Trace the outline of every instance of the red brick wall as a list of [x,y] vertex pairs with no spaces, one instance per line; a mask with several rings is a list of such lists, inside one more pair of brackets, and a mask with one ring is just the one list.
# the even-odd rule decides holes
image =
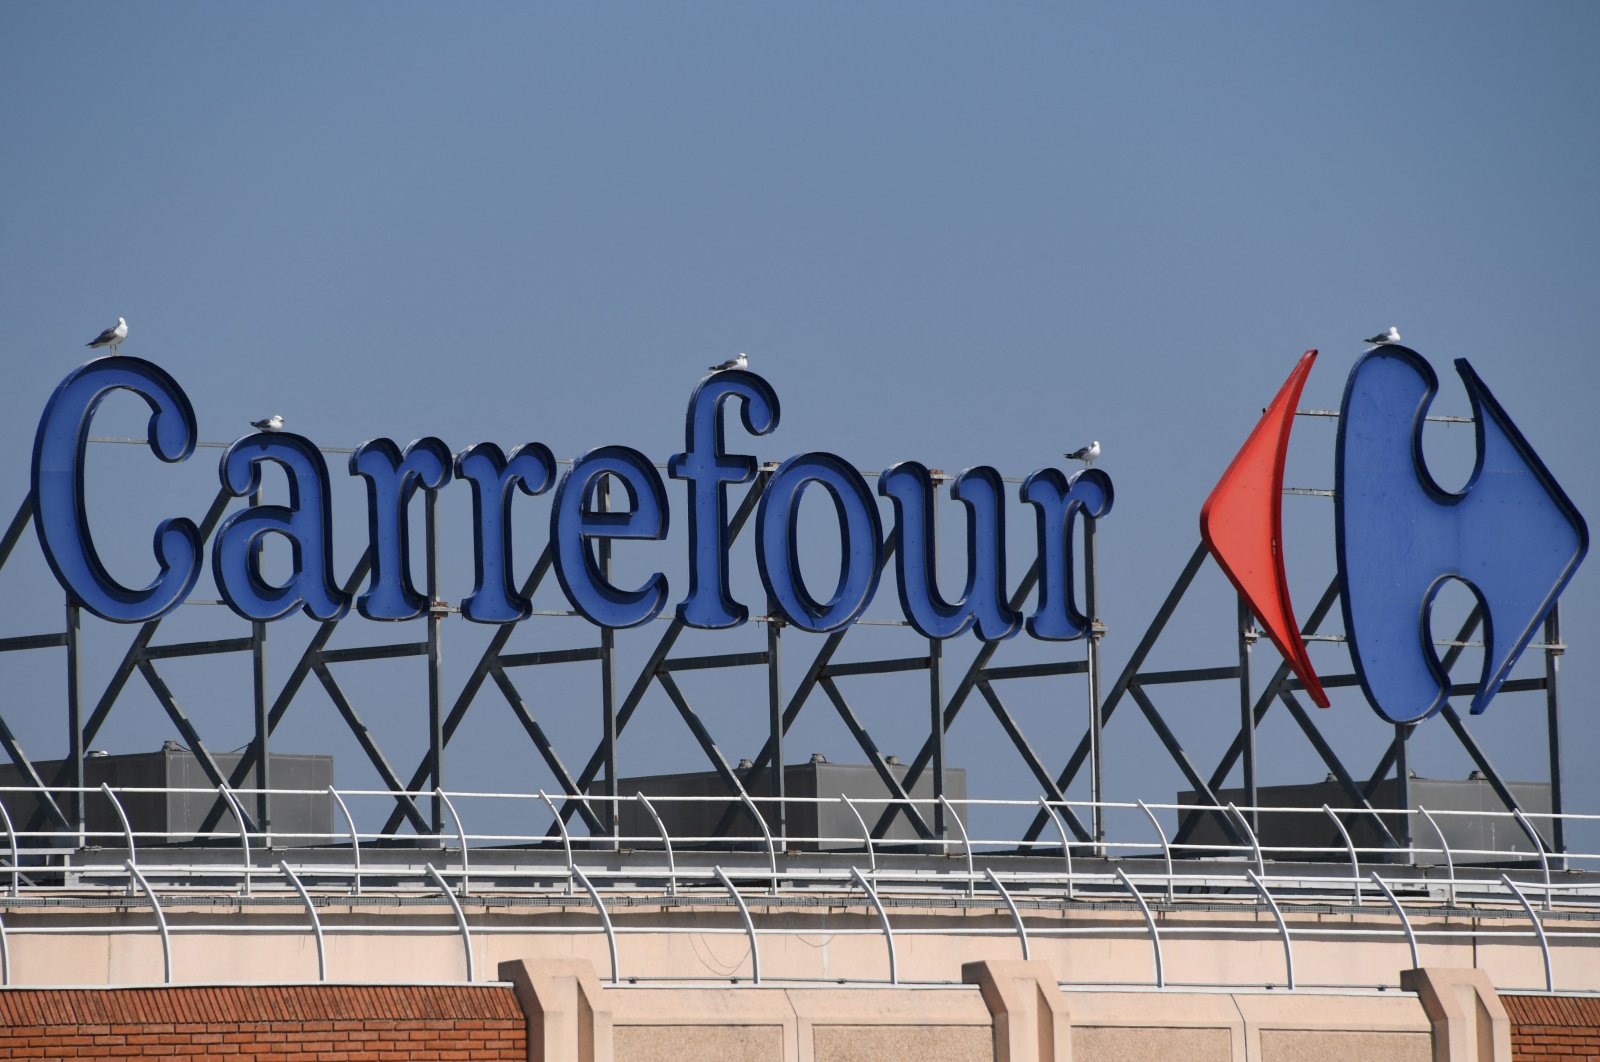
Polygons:
[[0,1059],[223,1059],[227,1062],[384,1062],[388,1060],[524,1062],[527,1058],[525,1018],[510,987],[501,986],[362,986],[311,985],[126,989],[0,989]]
[[1553,1059],[1567,1060],[1600,1058],[1600,997],[1582,997],[1501,995],[1512,1025],[1513,1059],[1517,1062],[1536,1062]]

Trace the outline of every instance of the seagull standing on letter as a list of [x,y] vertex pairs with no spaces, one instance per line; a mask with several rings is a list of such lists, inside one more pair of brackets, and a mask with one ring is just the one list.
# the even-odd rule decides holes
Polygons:
[[93,340],[86,345],[91,348],[109,348],[110,353],[116,354],[121,343],[127,337],[128,329],[125,319],[119,316],[117,325],[106,329]]
[[1399,330],[1396,326],[1390,326],[1387,331],[1368,338],[1363,342],[1376,346],[1398,343],[1401,338]]
[[747,368],[748,364],[748,359],[746,354],[742,352],[733,357],[717,365],[709,367],[711,372],[717,372],[735,369],[743,370]]
[[262,432],[271,433],[277,433],[283,429],[285,422],[284,418],[277,413],[263,419],[250,422],[252,426]]
[[1099,442],[1095,440],[1089,445],[1068,453],[1064,453],[1062,457],[1072,460],[1082,460],[1086,467],[1092,467],[1102,452]]

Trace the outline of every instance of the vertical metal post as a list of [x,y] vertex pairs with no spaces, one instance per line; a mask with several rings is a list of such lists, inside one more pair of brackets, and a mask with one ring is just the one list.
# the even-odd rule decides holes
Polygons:
[[1242,739],[1242,767],[1245,803],[1250,809],[1248,817],[1253,830],[1259,830],[1258,795],[1257,785],[1255,728],[1250,663],[1250,652],[1256,639],[1252,613],[1241,594],[1238,601],[1240,720]]
[[[270,704],[267,692],[266,655],[267,623],[261,621],[251,621],[251,644],[253,675],[253,700],[255,731],[255,754],[256,820],[263,835],[263,844],[270,848],[271,842],[270,834],[271,780],[269,749]],[[259,571],[259,558],[263,548],[262,538],[257,538],[252,546],[252,554]],[[250,503],[253,508],[263,504],[263,493],[259,489],[251,494]]]
[[81,699],[82,666],[80,649],[81,629],[81,607],[70,600],[66,608],[67,704],[69,734],[68,754],[71,765],[69,781],[73,789],[69,805],[70,821],[77,834],[75,845],[80,848],[85,845],[84,829],[86,825],[85,766],[86,750],[84,746]]
[[1565,853],[1559,725],[1558,661],[1564,650],[1560,642],[1559,603],[1553,605],[1544,625],[1545,643],[1545,676],[1550,785],[1551,789],[1551,838],[1554,852]]
[[1101,854],[1100,846],[1104,839],[1104,827],[1102,775],[1102,718],[1099,685],[1100,664],[1098,646],[1102,631],[1098,617],[1095,538],[1096,519],[1085,515],[1085,608],[1090,621],[1089,642],[1087,649],[1087,679],[1089,708],[1091,831],[1095,844],[1095,855]]
[[[928,640],[929,672],[931,763],[934,804],[933,809],[934,818],[933,827],[935,838],[942,841],[946,837],[947,825],[943,800],[945,792],[945,749],[943,675],[942,667],[943,653],[943,640],[932,638]],[[935,547],[933,554],[937,557],[940,498],[938,493],[943,479],[936,473],[932,479],[933,501],[930,534]]]
[[1395,839],[1401,846],[1409,851],[1414,846],[1414,834],[1411,821],[1411,799],[1410,772],[1408,758],[1408,742],[1414,724],[1396,723],[1395,728],[1394,747],[1396,752],[1395,765],[1397,784],[1397,804],[1401,811],[1401,835]]
[[437,491],[424,491],[428,613],[427,643],[430,771],[435,793],[431,802],[431,831],[441,836],[443,828],[443,802],[439,794],[445,785],[443,780],[442,659],[441,625],[446,612],[439,607],[440,579],[437,533]]
[[[616,753],[617,733],[615,633],[611,627],[602,627],[600,632],[601,646],[601,684],[603,715],[603,766],[609,809],[607,819],[614,846],[620,847],[620,807]],[[600,537],[598,548],[598,563],[603,578],[609,583],[611,578],[612,547],[610,538]],[[604,476],[597,491],[601,511],[610,512],[611,494],[610,476]]]
[[[787,814],[783,722],[784,704],[781,681],[781,633],[783,622],[776,600],[769,595],[767,601],[767,667],[769,710],[769,743],[772,753],[769,765],[773,815],[772,824],[779,842],[787,848]],[[763,492],[772,473],[764,468],[758,475],[756,489]]]

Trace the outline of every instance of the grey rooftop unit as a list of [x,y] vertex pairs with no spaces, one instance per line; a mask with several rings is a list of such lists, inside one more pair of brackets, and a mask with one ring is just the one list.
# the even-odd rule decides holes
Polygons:
[[[729,795],[728,787],[718,772],[703,772],[622,778],[618,787],[623,798],[642,792],[652,803],[676,847],[717,846],[727,842],[712,835],[729,807],[737,810],[724,834],[744,840],[760,837],[760,830],[740,799]],[[889,804],[891,793],[871,765],[829,763],[815,755],[810,762],[784,766],[785,797],[792,798],[851,796],[870,831]],[[817,851],[858,849],[866,845],[861,822],[843,802],[789,802],[786,827],[787,849]],[[648,811],[637,802],[624,799],[620,804],[621,831],[637,847],[647,847],[659,831]],[[913,852],[925,841],[902,813],[875,844],[886,843],[886,851]],[[771,795],[771,773],[764,769],[749,783],[748,792],[774,836],[778,834],[776,808],[761,798]],[[945,794],[964,825],[965,770],[946,767]],[[914,800],[932,800],[934,795],[932,773],[925,771],[907,794]],[[903,786],[908,766],[892,762],[887,767]],[[919,804],[916,808],[931,828],[935,815],[931,804]],[[655,800],[656,797],[717,797],[722,799],[698,801]],[[953,823],[948,825],[953,837],[958,833]]]
[[[1407,811],[1401,813],[1402,799],[1397,779],[1383,779],[1368,799],[1393,837],[1402,843],[1409,832],[1417,865],[1445,864],[1438,833],[1420,809],[1435,813],[1470,811],[1475,815],[1434,814],[1457,865],[1515,863],[1539,858],[1535,844],[1499,798],[1488,781],[1475,775],[1465,780],[1409,777]],[[1258,806],[1307,810],[1259,812],[1258,838],[1268,859],[1347,861],[1343,840],[1322,808],[1324,804],[1337,813],[1358,850],[1383,848],[1386,844],[1368,813],[1355,811],[1344,788],[1332,777],[1317,783],[1258,787]],[[1509,782],[1507,786],[1525,815],[1549,813],[1552,803],[1549,783]],[[1201,816],[1189,840],[1196,845],[1234,844],[1221,829],[1220,820],[1229,813],[1214,810]],[[1215,790],[1221,803],[1245,804],[1243,789]],[[1193,790],[1178,793],[1177,803],[1205,807],[1209,804]],[[1549,844],[1547,819],[1528,819]],[[1200,858],[1221,853],[1176,849],[1174,854]],[[1361,861],[1378,861],[1378,854],[1362,851]],[[1392,859],[1405,860],[1403,848]]]
[[[195,835],[219,799],[216,788],[194,754],[171,741],[161,751],[112,755],[91,753],[84,761],[85,786],[94,789],[107,784],[113,789],[193,789],[205,792],[118,792],[117,799],[126,813],[138,847],[204,842]],[[332,799],[327,790],[333,783],[333,756],[323,755],[296,755],[273,753],[270,758],[272,844],[279,847],[328,844],[334,832]],[[111,802],[102,794],[89,793],[84,801],[87,846],[125,848],[121,823]],[[0,798],[18,829],[24,829],[41,803],[32,793],[4,792]],[[238,825],[231,811],[225,810],[211,834],[221,842],[236,843]],[[212,753],[220,773],[229,778],[243,756],[240,752]],[[15,765],[0,765],[0,786],[13,787],[29,784]],[[35,761],[35,768],[47,784],[60,773],[63,761]],[[237,796],[248,817],[256,814],[256,795],[242,793]],[[56,793],[55,798],[64,811],[70,808],[70,794]],[[239,788],[248,789],[255,785],[255,770],[247,773]],[[281,793],[277,790],[318,790],[313,793]]]

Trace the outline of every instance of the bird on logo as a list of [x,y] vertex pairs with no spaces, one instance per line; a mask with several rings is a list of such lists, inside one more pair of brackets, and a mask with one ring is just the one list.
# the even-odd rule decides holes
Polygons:
[[1387,331],[1366,339],[1364,342],[1376,346],[1398,343],[1401,338],[1400,332],[1396,326],[1390,326]]
[[269,417],[258,420],[251,421],[251,426],[262,432],[271,433],[277,433],[283,429],[285,422],[284,416],[278,414],[274,414]]
[[93,340],[86,345],[91,348],[109,348],[110,353],[116,354],[121,343],[126,337],[128,333],[128,327],[125,319],[119,316],[117,324],[104,330]]
[[1068,453],[1064,453],[1063,457],[1070,460],[1082,460],[1086,467],[1092,467],[1101,454],[1100,443],[1096,440],[1089,445]]
[[736,369],[743,370],[748,367],[748,359],[746,354],[742,352],[718,365],[709,366],[710,371],[717,372]]

